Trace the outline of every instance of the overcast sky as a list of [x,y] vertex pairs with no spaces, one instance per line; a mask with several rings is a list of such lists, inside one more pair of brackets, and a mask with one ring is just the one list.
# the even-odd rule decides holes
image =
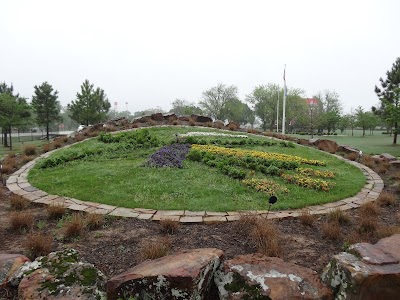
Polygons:
[[360,105],[367,109],[379,102],[374,92],[374,86],[400,55],[400,0],[354,1],[295,1],[224,1],[220,0],[184,1],[165,0],[161,1],[83,1],[41,1],[0,0],[0,82],[13,83],[15,90],[30,100],[35,86],[47,81],[59,92],[59,100],[64,107],[73,100],[83,81],[87,79],[97,87],[104,89],[112,105],[117,102],[117,111],[128,110],[132,112],[159,107],[168,111],[171,107],[171,102],[178,98],[196,102],[200,99],[203,91],[221,83],[238,86],[241,101],[258,85],[273,83],[283,85],[283,70],[286,63],[286,78],[288,87],[303,88],[307,97],[326,89],[335,90],[338,94],[346,112]]

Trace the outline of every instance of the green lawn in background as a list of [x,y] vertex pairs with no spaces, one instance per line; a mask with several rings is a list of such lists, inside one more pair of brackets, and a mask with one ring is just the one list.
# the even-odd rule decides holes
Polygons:
[[36,137],[33,138],[29,136],[25,136],[20,138],[14,137],[12,139],[12,149],[11,151],[9,147],[5,147],[2,145],[0,145],[0,158],[1,158],[9,153],[22,153],[23,149],[26,145],[35,145],[38,147],[48,142],[45,139],[41,140],[36,139]]
[[[29,183],[49,193],[76,198],[82,200],[132,208],[138,207],[155,209],[228,211],[243,210],[263,210],[267,208],[268,195],[254,190],[245,186],[239,181],[223,175],[216,170],[201,163],[186,161],[183,169],[165,168],[148,168],[143,165],[149,156],[159,148],[136,150],[118,157],[105,156],[101,155],[67,163],[53,168],[43,169],[34,168],[29,174]],[[359,169],[340,160],[328,154],[306,147],[296,146],[292,148],[280,146],[276,139],[277,145],[252,147],[251,149],[272,152],[277,152],[325,161],[328,165],[317,169],[335,171],[335,188],[328,192],[318,191],[303,188],[290,184],[286,184],[280,177],[270,177],[281,185],[286,186],[289,190],[289,194],[277,193],[278,201],[272,209],[282,209],[299,208],[314,204],[320,204],[335,201],[355,195],[365,185],[365,178]],[[175,133],[182,133],[190,131],[207,131],[207,129],[173,127],[171,128],[153,128],[149,129],[165,141],[171,141],[175,139]],[[95,138],[85,142],[74,145],[70,148],[108,147]],[[62,149],[52,155],[60,155],[67,149]],[[255,139],[264,139],[267,137],[257,137],[251,136]]]
[[[327,139],[336,141],[339,144],[345,144],[362,151],[366,154],[375,154],[388,153],[396,157],[400,157],[400,134],[398,137],[398,144],[393,146],[393,136],[389,136],[388,134],[382,134],[382,131],[375,131],[371,136],[368,130],[363,138],[362,134],[362,130],[354,130],[353,137],[351,130],[347,130],[342,133],[339,131],[337,131],[338,136],[318,136],[314,135],[314,138]],[[312,137],[309,135],[292,135],[301,138],[309,139]]]

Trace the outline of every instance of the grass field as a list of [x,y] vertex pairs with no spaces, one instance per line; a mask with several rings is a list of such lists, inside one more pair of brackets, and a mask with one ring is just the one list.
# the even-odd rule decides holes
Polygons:
[[[396,157],[400,157],[400,135],[398,138],[398,144],[393,146],[393,135],[392,137],[379,131],[375,131],[371,136],[368,130],[363,138],[362,134],[362,130],[354,130],[354,136],[352,136],[351,130],[347,130],[342,133],[337,130],[338,136],[313,136],[316,138],[327,139],[336,141],[339,144],[345,144],[360,150],[367,154],[375,154],[388,153]],[[293,135],[302,138],[311,138],[311,136],[301,135]]]
[[[93,156],[80,160],[45,169],[34,168],[29,175],[29,183],[49,193],[66,196],[88,201],[133,208],[138,207],[158,209],[201,210],[225,211],[238,210],[262,210],[267,208],[268,195],[245,186],[238,180],[233,179],[220,173],[217,169],[209,167],[202,163],[185,160],[183,168],[151,168],[144,165],[150,155],[159,148],[138,149],[121,154],[111,153]],[[289,193],[277,192],[278,203],[274,205],[273,209],[284,209],[304,207],[308,205],[325,203],[339,200],[354,195],[361,189],[365,182],[365,178],[359,169],[322,152],[306,147],[302,147],[297,145],[293,148],[280,146],[278,142],[272,146],[255,146],[250,149],[269,152],[277,152],[325,161],[327,166],[317,168],[321,170],[329,170],[334,172],[336,186],[329,192],[313,190],[286,183],[278,176],[270,177],[279,185],[287,187]],[[184,133],[190,131],[199,131],[199,128],[177,128],[150,128],[162,141],[171,141],[175,139],[175,133]],[[52,155],[62,157],[68,151],[111,147],[111,144],[104,144],[97,139],[93,139],[56,152]],[[265,137],[251,137],[255,139],[265,139]],[[202,131],[209,131],[205,127]]]
[[1,145],[0,146],[0,159],[5,155],[6,155],[10,153],[21,153],[25,145],[33,145],[40,146],[47,142],[46,140],[41,140],[33,138],[33,140],[31,136],[25,136],[20,138],[14,137],[12,139],[12,149],[11,151],[9,147],[5,147]]

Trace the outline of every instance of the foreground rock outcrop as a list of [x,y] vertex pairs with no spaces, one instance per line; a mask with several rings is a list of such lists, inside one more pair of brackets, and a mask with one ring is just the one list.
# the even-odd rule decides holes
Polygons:
[[219,266],[223,255],[223,251],[215,248],[205,248],[190,250],[174,254],[150,261],[146,261],[132,268],[125,272],[110,279],[107,284],[107,296],[109,300],[114,300],[120,298],[127,299],[134,296],[138,299],[207,299],[207,295],[214,273]]
[[290,299],[294,300],[299,299],[332,299],[332,293],[330,289],[322,283],[317,274],[312,270],[292,263],[286,262],[279,258],[273,257],[269,257],[259,254],[250,254],[238,256],[230,260],[225,261],[222,268],[216,272],[214,279],[218,288],[220,299],[256,299],[283,300]]
[[0,252],[0,286],[4,286],[9,284],[10,278],[12,278],[14,275],[25,262],[30,262],[30,259],[23,255],[19,254],[1,254]]
[[18,286],[18,297],[25,300],[29,299],[33,300],[40,299],[84,299],[91,300],[105,298],[105,294],[104,289],[106,281],[106,277],[91,264],[87,263],[81,261],[76,250],[72,249],[62,251],[52,252],[47,256],[38,258],[34,261],[23,265],[10,281],[13,285]]
[[368,300],[376,300],[380,299],[389,300],[395,300],[400,299],[400,233],[390,237],[382,239],[374,245],[366,243],[360,243],[351,246],[348,251],[335,255],[331,262],[329,263],[322,276],[323,281],[330,285],[335,293],[335,299],[342,299],[353,300],[357,299]]

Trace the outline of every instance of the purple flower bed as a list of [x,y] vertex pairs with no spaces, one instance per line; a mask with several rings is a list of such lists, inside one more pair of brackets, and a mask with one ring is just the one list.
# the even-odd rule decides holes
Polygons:
[[151,158],[147,161],[147,165],[151,167],[170,167],[181,168],[183,167],[183,163],[188,153],[190,148],[190,144],[174,144],[165,146],[149,157]]

